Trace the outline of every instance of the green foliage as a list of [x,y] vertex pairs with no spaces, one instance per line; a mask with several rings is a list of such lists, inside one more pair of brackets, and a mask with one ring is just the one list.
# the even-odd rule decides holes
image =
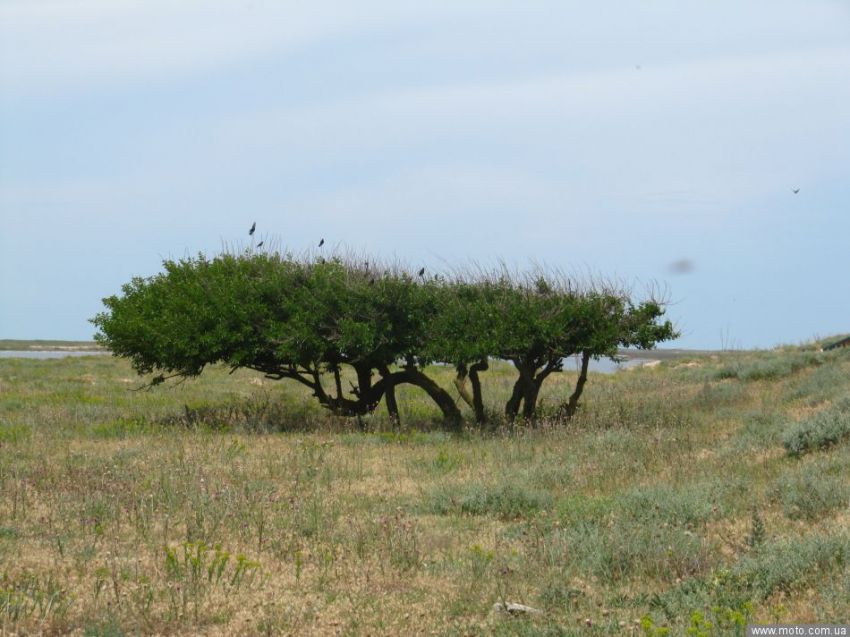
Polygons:
[[743,452],[755,449],[764,448],[781,444],[782,430],[785,424],[785,414],[760,409],[740,415],[743,425],[736,435],[735,446]]
[[310,369],[319,363],[330,365],[348,363],[390,364],[417,349],[417,337],[430,313],[424,286],[414,285],[409,277],[385,274],[374,280],[367,272],[349,267],[337,260],[308,263],[270,254],[233,256],[225,254],[210,260],[205,257],[164,262],[165,272],[147,279],[136,278],[123,287],[123,295],[103,299],[108,311],[97,315],[92,321],[101,331],[96,338],[116,354],[129,357],[140,374],[163,370],[189,376],[199,374],[204,366],[217,362],[275,373],[292,366]]
[[846,391],[847,379],[847,370],[836,364],[824,364],[816,369],[809,375],[802,377],[789,394],[790,398],[803,400],[805,404],[814,406],[836,398]]
[[21,425],[7,424],[0,422],[0,444],[5,443],[15,444],[24,439],[30,434],[29,427]]
[[830,447],[850,436],[850,399],[844,399],[831,407],[795,424],[787,430],[783,437],[783,445],[790,456],[800,456],[806,453]]
[[648,348],[677,336],[670,322],[658,323],[664,311],[658,302],[648,301],[635,305],[625,292],[609,286],[581,289],[574,281],[536,272],[524,277],[513,277],[503,270],[468,280],[460,280],[441,290],[439,318],[429,343],[433,358],[463,368],[490,357],[513,362],[519,376],[505,410],[509,418],[517,416],[521,402],[524,416],[531,419],[535,414],[538,394],[543,381],[552,373],[562,371],[564,359],[577,354],[586,358],[615,357],[619,347]]

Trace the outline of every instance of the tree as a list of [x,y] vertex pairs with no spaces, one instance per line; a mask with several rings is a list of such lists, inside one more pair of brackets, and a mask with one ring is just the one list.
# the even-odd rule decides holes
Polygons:
[[[489,357],[511,361],[519,374],[504,408],[505,417],[512,421],[521,413],[528,420],[535,418],[539,394],[544,381],[553,373],[562,372],[564,359],[574,355],[581,356],[582,366],[574,392],[557,412],[563,417],[570,418],[574,414],[586,383],[589,360],[604,357],[615,358],[619,347],[636,346],[648,348],[677,336],[671,324],[657,322],[663,314],[663,306],[652,300],[634,305],[626,292],[611,285],[580,285],[575,280],[539,271],[523,278],[502,270],[491,274],[483,273],[470,279],[459,278],[443,291],[437,330],[429,341],[436,359],[452,363],[457,369],[456,385],[463,399],[473,408],[478,423],[486,421],[479,372],[487,370]],[[467,378],[473,389],[467,390]]]
[[[461,425],[461,415],[450,395],[422,372],[422,338],[436,310],[428,284],[415,282],[410,275],[397,270],[371,271],[335,259],[309,262],[266,253],[247,255],[222,255],[211,260],[204,257],[163,262],[165,272],[146,279],[136,278],[122,288],[123,295],[104,298],[106,309],[92,320],[101,332],[95,337],[117,355],[129,357],[138,373],[165,372],[154,378],[157,383],[169,376],[198,376],[207,364],[224,363],[234,369],[243,367],[259,371],[271,378],[294,380],[309,388],[321,404],[339,415],[358,416],[371,413],[385,396],[391,417],[399,418],[393,389],[404,382],[418,386],[429,394],[454,429]],[[347,392],[342,383],[342,365],[353,367],[357,383]],[[397,361],[404,361],[401,370],[389,371]],[[328,390],[324,377],[332,377],[332,388]],[[375,372],[381,377],[373,383]]]
[[[504,318],[500,310],[504,296],[512,292],[509,280],[467,279],[459,277],[435,289],[438,305],[437,319],[431,322],[426,347],[429,356],[432,360],[445,362],[454,366],[456,370],[455,385],[461,398],[473,409],[476,422],[480,425],[487,421],[479,373],[489,370],[489,358],[498,355],[500,342],[504,337]],[[471,394],[467,382],[471,385]]]
[[[677,336],[669,322],[660,322],[664,307],[653,299],[635,304],[628,294],[611,286],[580,286],[573,280],[539,271],[523,277],[503,271],[443,279],[414,276],[400,267],[368,268],[337,258],[309,260],[273,253],[247,253],[164,261],[164,271],[150,278],[133,278],[119,294],[104,299],[106,310],[91,320],[99,329],[96,339],[118,355],[128,357],[138,373],[157,373],[153,385],[173,376],[198,376],[207,365],[221,363],[234,369],[249,368],[276,379],[291,379],[310,389],[320,404],[338,415],[359,417],[373,412],[383,399],[396,426],[400,416],[394,388],[406,383],[423,389],[442,412],[450,429],[462,428],[462,415],[451,395],[422,371],[429,363],[442,362],[455,366],[458,393],[472,408],[479,425],[486,420],[480,373],[488,369],[491,357],[512,362],[518,374],[503,411],[508,419],[535,417],[540,390],[546,378],[562,370],[564,358],[579,354],[583,364],[573,393],[557,410],[566,419],[575,413],[586,382],[590,359],[616,356],[618,347],[649,347]],[[344,369],[350,368],[353,381],[345,381]]]
[[[575,388],[568,400],[560,405],[557,412],[563,418],[570,419],[575,413],[586,382],[590,360],[606,357],[616,360],[618,348],[633,347],[640,349],[651,349],[658,343],[674,339],[679,335],[670,321],[658,322],[664,314],[663,306],[659,301],[652,299],[635,304],[625,293],[613,296],[617,301],[612,303],[612,298],[599,297],[591,298],[590,302],[595,308],[585,319],[584,337],[583,344],[576,352],[581,358],[581,364]],[[588,329],[587,321],[596,320],[594,329]]]

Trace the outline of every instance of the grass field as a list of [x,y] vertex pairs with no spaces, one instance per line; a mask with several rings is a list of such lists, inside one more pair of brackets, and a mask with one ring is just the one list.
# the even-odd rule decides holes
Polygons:
[[[404,432],[389,433],[382,413],[366,421],[369,434],[322,411],[292,383],[268,381],[253,373],[210,369],[197,380],[144,392],[126,362],[106,357],[41,360],[0,359],[0,634],[72,634],[108,637],[139,634],[292,635],[681,635],[740,635],[745,622],[838,622],[850,619],[850,444],[850,351],[822,352],[790,348],[767,352],[737,353],[670,360],[653,367],[590,378],[579,415],[566,426],[543,421],[534,429],[518,427],[452,437],[439,431],[434,409],[416,392],[400,395]],[[483,375],[491,410],[499,409],[514,377],[506,366]],[[565,373],[544,387],[543,413],[564,397],[575,377]],[[492,610],[496,602],[524,603],[543,612],[519,618]],[[450,369],[428,370],[450,388]]]

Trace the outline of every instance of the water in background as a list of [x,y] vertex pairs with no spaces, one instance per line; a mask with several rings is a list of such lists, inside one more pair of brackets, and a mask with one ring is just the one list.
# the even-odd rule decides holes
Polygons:
[[[54,359],[69,357],[110,355],[108,351],[98,350],[86,351],[82,350],[0,350],[0,358]],[[626,360],[620,363],[604,358],[600,360],[590,360],[589,371],[599,373],[613,373],[620,370],[640,365],[647,362],[645,359],[636,359]],[[564,372],[578,372],[580,368],[580,360],[574,356],[564,360]]]
[[[612,373],[632,367],[639,366],[648,362],[646,359],[636,359],[626,360],[619,363],[606,358],[598,360],[591,359],[588,369],[589,372],[604,373]],[[578,357],[572,357],[564,359],[563,370],[566,372],[579,372],[581,362]]]
[[110,352],[97,350],[92,351],[72,350],[0,350],[0,358],[19,358],[42,359],[52,359],[68,357],[91,356],[106,355]]

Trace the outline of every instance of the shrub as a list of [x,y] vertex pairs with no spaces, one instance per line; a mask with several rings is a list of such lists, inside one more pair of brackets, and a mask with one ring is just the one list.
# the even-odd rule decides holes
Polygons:
[[684,617],[696,608],[743,609],[752,608],[753,602],[762,602],[778,592],[789,593],[807,588],[817,582],[827,583],[833,580],[829,575],[837,571],[846,571],[850,557],[850,536],[813,535],[805,538],[785,539],[763,543],[734,564],[717,568],[705,576],[688,578],[664,592],[653,596],[650,606],[672,621]]
[[774,497],[781,502],[786,516],[792,519],[814,520],[843,507],[847,507],[850,500],[850,488],[840,477],[825,475],[811,470],[804,474],[780,481],[774,488]]
[[710,483],[699,483],[675,488],[665,485],[637,488],[623,495],[619,500],[621,515],[639,525],[650,523],[692,527],[704,524],[716,512],[720,486]]
[[809,418],[799,422],[788,429],[783,437],[783,444],[789,455],[794,456],[800,456],[808,452],[827,448],[838,443],[850,435],[850,401],[845,399],[831,408],[820,412]]
[[805,368],[822,364],[823,356],[817,352],[798,351],[796,352],[774,352],[766,353],[755,360],[733,362],[722,367],[714,372],[714,378],[718,380],[736,378],[743,381],[774,380],[791,375]]
[[632,577],[649,578],[669,581],[703,573],[712,566],[708,548],[699,535],[687,529],[663,523],[636,525],[631,519],[619,518],[612,521],[600,520],[580,522],[563,530],[554,530],[551,540],[562,546],[563,558],[576,561],[579,568],[610,582],[621,581]]
[[815,535],[802,538],[780,540],[764,545],[761,550],[744,558],[730,570],[730,582],[735,581],[738,586],[752,591],[755,598],[764,600],[776,592],[782,591],[787,593],[807,586],[814,580],[824,580],[827,574],[836,569],[845,569],[850,561],[850,537]]
[[834,398],[845,391],[847,378],[846,372],[840,365],[832,363],[821,366],[812,373],[801,378],[796,385],[789,393],[789,398],[801,400],[810,405],[815,405]]
[[744,452],[770,447],[780,444],[785,423],[785,416],[780,412],[768,411],[762,408],[757,410],[741,413],[737,416],[742,422],[742,426],[738,431],[734,440],[734,445],[737,450]]

